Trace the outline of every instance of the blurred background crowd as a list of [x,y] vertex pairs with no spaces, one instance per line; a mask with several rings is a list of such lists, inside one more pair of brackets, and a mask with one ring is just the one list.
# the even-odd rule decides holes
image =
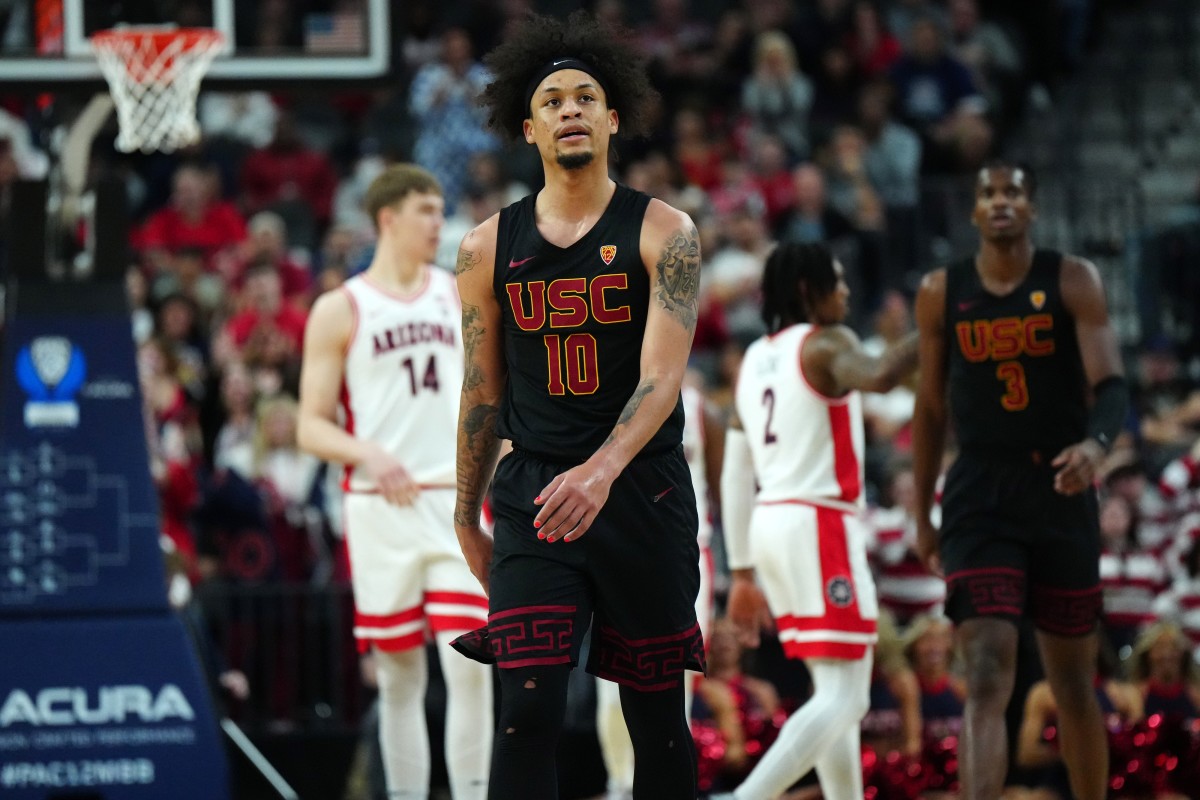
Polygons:
[[[923,272],[974,252],[969,220],[973,172],[996,153],[1023,158],[1039,172],[1037,242],[1092,258],[1105,278],[1134,393],[1133,412],[1101,480],[1102,563],[1114,732],[1176,713],[1195,718],[1200,696],[1200,385],[1200,93],[1199,18],[1187,0],[1058,0],[1025,4],[992,0],[594,0],[587,8],[632,30],[661,96],[651,137],[618,143],[614,177],[691,213],[704,244],[701,317],[693,353],[694,374],[718,412],[728,411],[741,350],[761,332],[759,284],[765,257],[778,241],[827,241],[844,263],[853,292],[851,324],[878,348],[910,331],[912,295]],[[369,716],[350,623],[337,472],[296,447],[296,389],[306,314],[314,298],[368,265],[375,233],[361,203],[367,185],[389,162],[416,161],[440,178],[448,208],[438,266],[450,269],[463,233],[541,184],[536,151],[492,135],[476,100],[490,79],[481,59],[528,10],[562,14],[581,4],[564,0],[409,0],[395,6],[393,78],[385,85],[328,92],[204,92],[198,105],[203,141],[176,154],[122,155],[101,135],[91,168],[123,175],[134,214],[127,279],[142,382],[151,413],[153,460],[178,605],[198,610],[212,634],[211,661],[234,715],[255,731],[353,729]],[[922,762],[902,794],[886,794],[884,776],[873,783],[877,798],[954,793],[947,748],[963,706],[948,623],[938,615],[945,586],[915,559],[909,427],[913,404],[911,384],[867,401],[870,552],[882,599],[895,625],[882,636],[864,767],[878,776]],[[718,623],[696,729],[707,787],[730,787],[768,743],[778,716],[804,700],[805,684],[770,647],[746,654]],[[70,100],[0,96],[0,183],[46,174],[46,157]],[[1014,755],[1034,776],[1054,764],[1052,715],[1034,689]],[[288,1],[261,0],[253,27],[259,48],[287,38],[298,13]],[[1125,784],[1159,780],[1156,792],[1188,791],[1152,775],[1128,772]],[[1177,685],[1190,705],[1162,700]],[[587,735],[590,718],[581,710],[576,728]],[[83,251],[79,231],[65,245]]]

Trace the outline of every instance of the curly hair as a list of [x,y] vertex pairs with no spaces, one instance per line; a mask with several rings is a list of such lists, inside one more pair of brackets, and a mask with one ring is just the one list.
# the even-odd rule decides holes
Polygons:
[[521,135],[524,120],[531,118],[531,108],[525,95],[526,87],[537,71],[553,59],[568,57],[580,59],[594,68],[606,91],[607,107],[620,113],[620,133],[624,136],[636,136],[648,133],[649,109],[658,96],[649,82],[643,60],[630,44],[633,39],[631,33],[602,24],[581,9],[573,13],[565,20],[534,14],[526,18],[511,37],[492,50],[484,60],[494,79],[486,88],[482,102],[489,111],[489,125],[501,136]]

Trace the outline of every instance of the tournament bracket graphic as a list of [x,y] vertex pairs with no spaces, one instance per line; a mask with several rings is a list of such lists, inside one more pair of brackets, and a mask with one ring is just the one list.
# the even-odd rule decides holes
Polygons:
[[25,606],[31,613],[165,610],[162,558],[159,550],[157,501],[149,475],[141,404],[128,322],[121,332],[130,340],[125,346],[97,334],[97,319],[61,318],[47,331],[37,316],[27,321],[17,317],[6,337],[6,376],[0,456],[0,615],[19,613]]
[[85,285],[21,285],[6,328],[0,379],[0,706],[0,797],[24,800],[84,797],[108,800],[224,800],[229,797],[228,774],[208,687],[186,628],[167,604],[156,495],[151,478],[130,318],[119,282]]

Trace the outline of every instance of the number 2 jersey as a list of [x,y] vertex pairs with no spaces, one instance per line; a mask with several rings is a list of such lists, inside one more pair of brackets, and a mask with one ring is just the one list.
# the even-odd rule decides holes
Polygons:
[[[545,241],[536,225],[535,193],[500,212],[493,286],[502,313],[507,380],[498,415],[497,434],[512,440],[514,446],[553,462],[583,462],[602,446],[640,382],[641,351],[652,288],[640,251],[641,229],[650,197],[618,184],[605,211],[587,233],[566,248]],[[662,453],[680,445],[684,418],[682,404],[677,399],[675,409],[642,450],[647,456]]]
[[1027,278],[1006,296],[996,296],[984,289],[973,257],[946,269],[945,307],[949,411],[960,447],[973,451],[1046,451],[1052,457],[1064,447],[1086,437],[1086,382],[1073,317],[1064,306],[1060,289],[1061,253],[1037,249]]
[[[461,306],[454,275],[434,267],[426,267],[423,286],[406,297],[379,286],[363,273],[352,278],[343,285],[354,309],[354,325],[346,353],[341,402],[346,429],[360,439],[375,442],[397,458],[421,487],[455,486],[455,453],[464,357],[461,336]],[[353,491],[371,491],[377,489],[362,469],[348,468],[343,487]]]
[[746,350],[739,374],[735,397],[737,413],[749,442],[759,489],[756,500],[759,504],[801,501],[854,511],[864,507],[863,486],[864,431],[861,394],[855,390],[841,397],[826,397],[810,385],[801,370],[801,354],[805,341],[817,328],[804,323],[790,326],[777,333],[759,338]]

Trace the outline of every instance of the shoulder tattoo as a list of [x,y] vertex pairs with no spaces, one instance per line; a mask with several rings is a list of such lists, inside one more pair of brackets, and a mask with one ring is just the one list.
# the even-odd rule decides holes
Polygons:
[[473,237],[473,232],[467,236],[459,250],[455,270],[455,274],[460,274],[470,271],[482,261],[482,257],[476,252],[468,248],[468,243]]
[[664,246],[656,267],[657,298],[664,308],[682,324],[689,332],[694,330],[697,318],[698,301],[697,297],[700,271],[700,248],[697,229],[692,224],[686,232],[682,230],[674,232]]

